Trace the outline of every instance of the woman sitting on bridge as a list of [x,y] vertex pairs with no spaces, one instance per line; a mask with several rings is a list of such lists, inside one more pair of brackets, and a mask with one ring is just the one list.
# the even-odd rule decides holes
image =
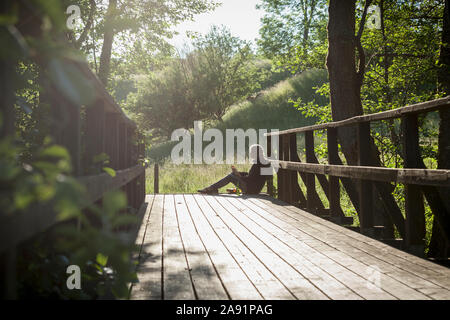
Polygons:
[[219,181],[204,189],[198,190],[198,192],[206,194],[217,194],[219,189],[232,182],[237,187],[241,189],[244,194],[256,194],[260,193],[268,177],[272,175],[272,170],[270,169],[263,170],[263,168],[270,168],[270,162],[265,158],[264,151],[261,145],[255,144],[250,147],[249,157],[251,162],[253,164],[249,172],[240,172],[233,166],[231,167],[232,171],[231,173]]

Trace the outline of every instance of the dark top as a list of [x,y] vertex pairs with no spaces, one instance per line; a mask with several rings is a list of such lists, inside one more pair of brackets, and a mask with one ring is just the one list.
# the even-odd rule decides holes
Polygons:
[[259,162],[257,163],[252,165],[252,166],[248,174],[243,173],[245,174],[242,178],[242,180],[246,183],[247,187],[246,194],[256,194],[260,193],[269,175],[261,175],[261,168],[265,168],[270,167],[270,163],[264,165]]

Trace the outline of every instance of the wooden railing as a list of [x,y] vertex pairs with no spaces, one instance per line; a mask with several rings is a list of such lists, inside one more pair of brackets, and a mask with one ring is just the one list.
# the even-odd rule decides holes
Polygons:
[[[73,167],[73,174],[86,190],[85,206],[101,200],[104,194],[109,191],[120,189],[125,192],[128,200],[128,206],[138,210],[145,200],[145,169],[143,161],[144,157],[144,144],[143,137],[138,133],[135,123],[128,118],[107,92],[102,84],[85,63],[74,61],[66,61],[81,74],[88,85],[91,89],[89,94],[94,94],[91,104],[83,106],[75,104],[52,83],[46,89],[46,97],[52,109],[52,113],[55,119],[62,119],[52,129],[52,135],[56,144],[66,147],[70,154]],[[8,216],[0,215],[0,267],[5,288],[3,293],[6,297],[15,298],[15,287],[16,247],[23,242],[48,229],[61,221],[56,219],[58,213],[54,211],[51,204],[44,206],[35,207],[25,212],[21,212]],[[102,154],[106,154],[109,159],[109,163],[99,162],[94,159]],[[114,177],[102,170],[105,166],[113,169],[117,172]],[[82,117],[82,108],[85,107],[85,113]]]
[[[447,240],[450,223],[448,209],[444,201],[449,201],[440,195],[441,187],[450,187],[450,170],[436,169],[426,169],[421,158],[419,144],[418,115],[432,111],[448,109],[450,105],[450,97],[434,100],[380,113],[359,116],[340,121],[286,130],[267,134],[268,151],[270,150],[271,136],[279,135],[278,160],[271,160],[272,164],[280,167],[277,176],[278,198],[289,203],[302,207],[309,211],[326,217],[342,224],[350,223],[341,208],[341,199],[340,181],[344,187],[358,214],[361,232],[374,237],[377,230],[374,217],[379,212],[374,212],[373,191],[378,191],[379,198],[386,198],[392,195],[381,192],[383,184],[395,182],[405,185],[405,219],[399,209],[389,213],[391,221],[405,241],[405,248],[414,253],[423,254],[425,231],[425,224],[423,195],[424,195]],[[390,168],[380,167],[375,164],[371,156],[370,122],[389,119],[402,118],[404,168]],[[358,165],[343,165],[338,153],[338,129],[356,125]],[[314,133],[318,130],[327,130],[328,164],[319,164],[314,148]],[[297,133],[303,133],[305,138],[306,163],[301,162],[297,152]],[[329,202],[329,208],[325,208],[316,190],[316,176]],[[299,186],[297,171],[306,186],[306,197]],[[273,186],[269,180],[268,193],[273,192]]]

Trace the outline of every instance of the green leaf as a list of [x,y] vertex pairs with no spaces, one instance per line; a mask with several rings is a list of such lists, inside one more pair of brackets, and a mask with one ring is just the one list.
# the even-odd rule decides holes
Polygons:
[[37,198],[38,196],[39,201],[43,201],[43,202],[47,201],[52,198],[55,194],[56,192],[54,187],[50,185],[40,185],[36,187]]
[[113,169],[109,167],[103,167],[103,171],[104,171],[112,177],[115,177],[116,175],[116,171]]
[[18,209],[25,209],[30,203],[34,201],[34,197],[32,194],[28,193],[16,193],[14,199],[15,204]]
[[130,282],[135,283],[139,283],[139,280],[136,272],[134,272],[130,274]]
[[115,192],[109,192],[104,195],[104,209],[107,213],[112,215],[118,211],[125,208],[127,204],[127,200],[125,195],[123,192],[117,191],[113,191]]
[[96,257],[96,261],[100,266],[105,267],[107,263],[108,259],[109,258],[101,253],[98,253]]
[[105,163],[105,164],[109,162],[109,155],[105,153],[101,153],[96,155],[93,157],[93,162],[96,163]]
[[69,154],[67,150],[64,147],[56,145],[52,145],[52,146],[46,148],[40,153],[41,157],[51,157],[68,159],[69,158]]

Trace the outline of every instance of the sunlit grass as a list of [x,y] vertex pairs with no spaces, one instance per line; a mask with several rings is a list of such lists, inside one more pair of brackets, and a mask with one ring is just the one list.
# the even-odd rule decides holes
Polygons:
[[[231,171],[230,165],[208,165],[204,164],[200,165],[188,164],[176,165],[168,161],[159,167],[159,192],[167,194],[184,193],[196,193],[198,189],[204,188],[208,186],[229,174]],[[147,193],[154,193],[154,167],[152,166],[147,170],[146,177],[146,189]],[[250,167],[249,163],[242,165],[235,165],[239,171],[248,171]],[[221,189],[219,192],[226,192],[227,187],[231,187],[234,185],[231,184],[226,187]]]

